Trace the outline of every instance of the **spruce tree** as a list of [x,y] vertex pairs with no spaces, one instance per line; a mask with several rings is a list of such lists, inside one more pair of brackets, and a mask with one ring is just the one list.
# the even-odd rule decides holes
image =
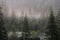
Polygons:
[[30,37],[30,32],[28,24],[28,20],[26,16],[25,15],[23,26],[23,31],[22,36],[23,34],[23,40],[25,40],[25,38]]
[[5,28],[2,26],[4,25],[3,18],[2,7],[0,7],[0,40],[8,40],[7,32]]
[[58,9],[57,16],[56,17],[56,21],[58,29],[57,32],[58,30],[58,39],[60,40],[60,9]]
[[58,40],[57,28],[56,24],[55,19],[52,8],[50,8],[50,16],[47,29],[46,33],[48,37],[47,39],[50,40]]

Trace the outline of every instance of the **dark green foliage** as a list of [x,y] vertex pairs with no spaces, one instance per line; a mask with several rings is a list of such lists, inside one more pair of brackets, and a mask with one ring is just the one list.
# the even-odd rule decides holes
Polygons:
[[1,6],[0,9],[0,40],[8,40],[7,33],[7,32],[3,26],[4,25],[3,18],[3,14],[1,10]]
[[53,13],[53,11],[51,7],[50,10],[50,16],[47,29],[46,33],[48,37],[47,39],[50,40],[58,40],[57,28],[55,20]]
[[36,23],[34,30],[36,31],[39,30],[39,25]]
[[30,30],[28,25],[28,21],[27,17],[24,18],[23,29],[23,33],[22,34],[24,40],[25,38],[26,37],[30,37]]
[[25,32],[29,32],[28,21],[27,17],[25,17],[24,20],[24,24],[23,31]]
[[57,32],[58,30],[58,39],[60,40],[60,9],[59,9],[56,17],[56,21],[58,29]]
[[[40,38],[38,37],[34,38],[25,38],[25,40],[40,40]],[[21,36],[20,39],[21,40],[23,40]]]

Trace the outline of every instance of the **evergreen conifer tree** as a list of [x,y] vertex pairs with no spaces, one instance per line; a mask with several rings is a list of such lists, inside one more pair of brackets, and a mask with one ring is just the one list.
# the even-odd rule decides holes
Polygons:
[[5,28],[2,26],[4,25],[3,18],[2,7],[0,7],[0,40],[8,40],[7,32]]
[[23,26],[23,31],[22,36],[23,34],[23,40],[25,40],[25,38],[30,37],[30,32],[28,24],[28,21],[27,16],[25,16]]
[[56,24],[55,19],[52,8],[50,8],[50,16],[47,29],[46,33],[48,37],[47,39],[50,40],[58,40],[57,28]]
[[56,18],[57,27],[58,29],[57,28],[58,33],[58,39],[60,40],[60,10],[59,8]]

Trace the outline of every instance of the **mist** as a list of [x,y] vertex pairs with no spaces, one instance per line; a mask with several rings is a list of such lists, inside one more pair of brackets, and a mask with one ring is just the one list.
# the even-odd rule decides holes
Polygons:
[[[14,11],[16,16],[16,17],[20,17],[25,15],[26,13],[28,17],[33,18],[31,17],[35,18],[33,17],[38,18],[48,17],[49,13],[49,7],[52,6],[54,11],[56,12],[56,11],[59,7],[60,3],[59,5],[59,0],[55,1],[57,0],[5,0],[7,1],[4,0],[1,1],[2,4],[2,1],[3,1],[3,4],[6,5],[7,9],[5,9],[9,12],[5,14],[9,17],[11,17],[12,13],[12,11]],[[57,6],[57,4],[58,4],[58,5]],[[55,14],[56,14],[56,13],[55,12]],[[37,16],[38,15],[40,16]]]

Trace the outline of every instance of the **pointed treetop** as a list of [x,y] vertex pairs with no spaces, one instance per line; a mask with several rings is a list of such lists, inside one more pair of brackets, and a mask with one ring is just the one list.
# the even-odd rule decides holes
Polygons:
[[0,15],[4,15],[2,13],[2,7],[0,5]]
[[50,10],[49,8],[51,14],[53,14],[53,10],[52,6],[50,6]]
[[50,8],[49,12],[50,10],[50,15],[51,17],[54,16],[53,10],[51,5],[50,7]]

